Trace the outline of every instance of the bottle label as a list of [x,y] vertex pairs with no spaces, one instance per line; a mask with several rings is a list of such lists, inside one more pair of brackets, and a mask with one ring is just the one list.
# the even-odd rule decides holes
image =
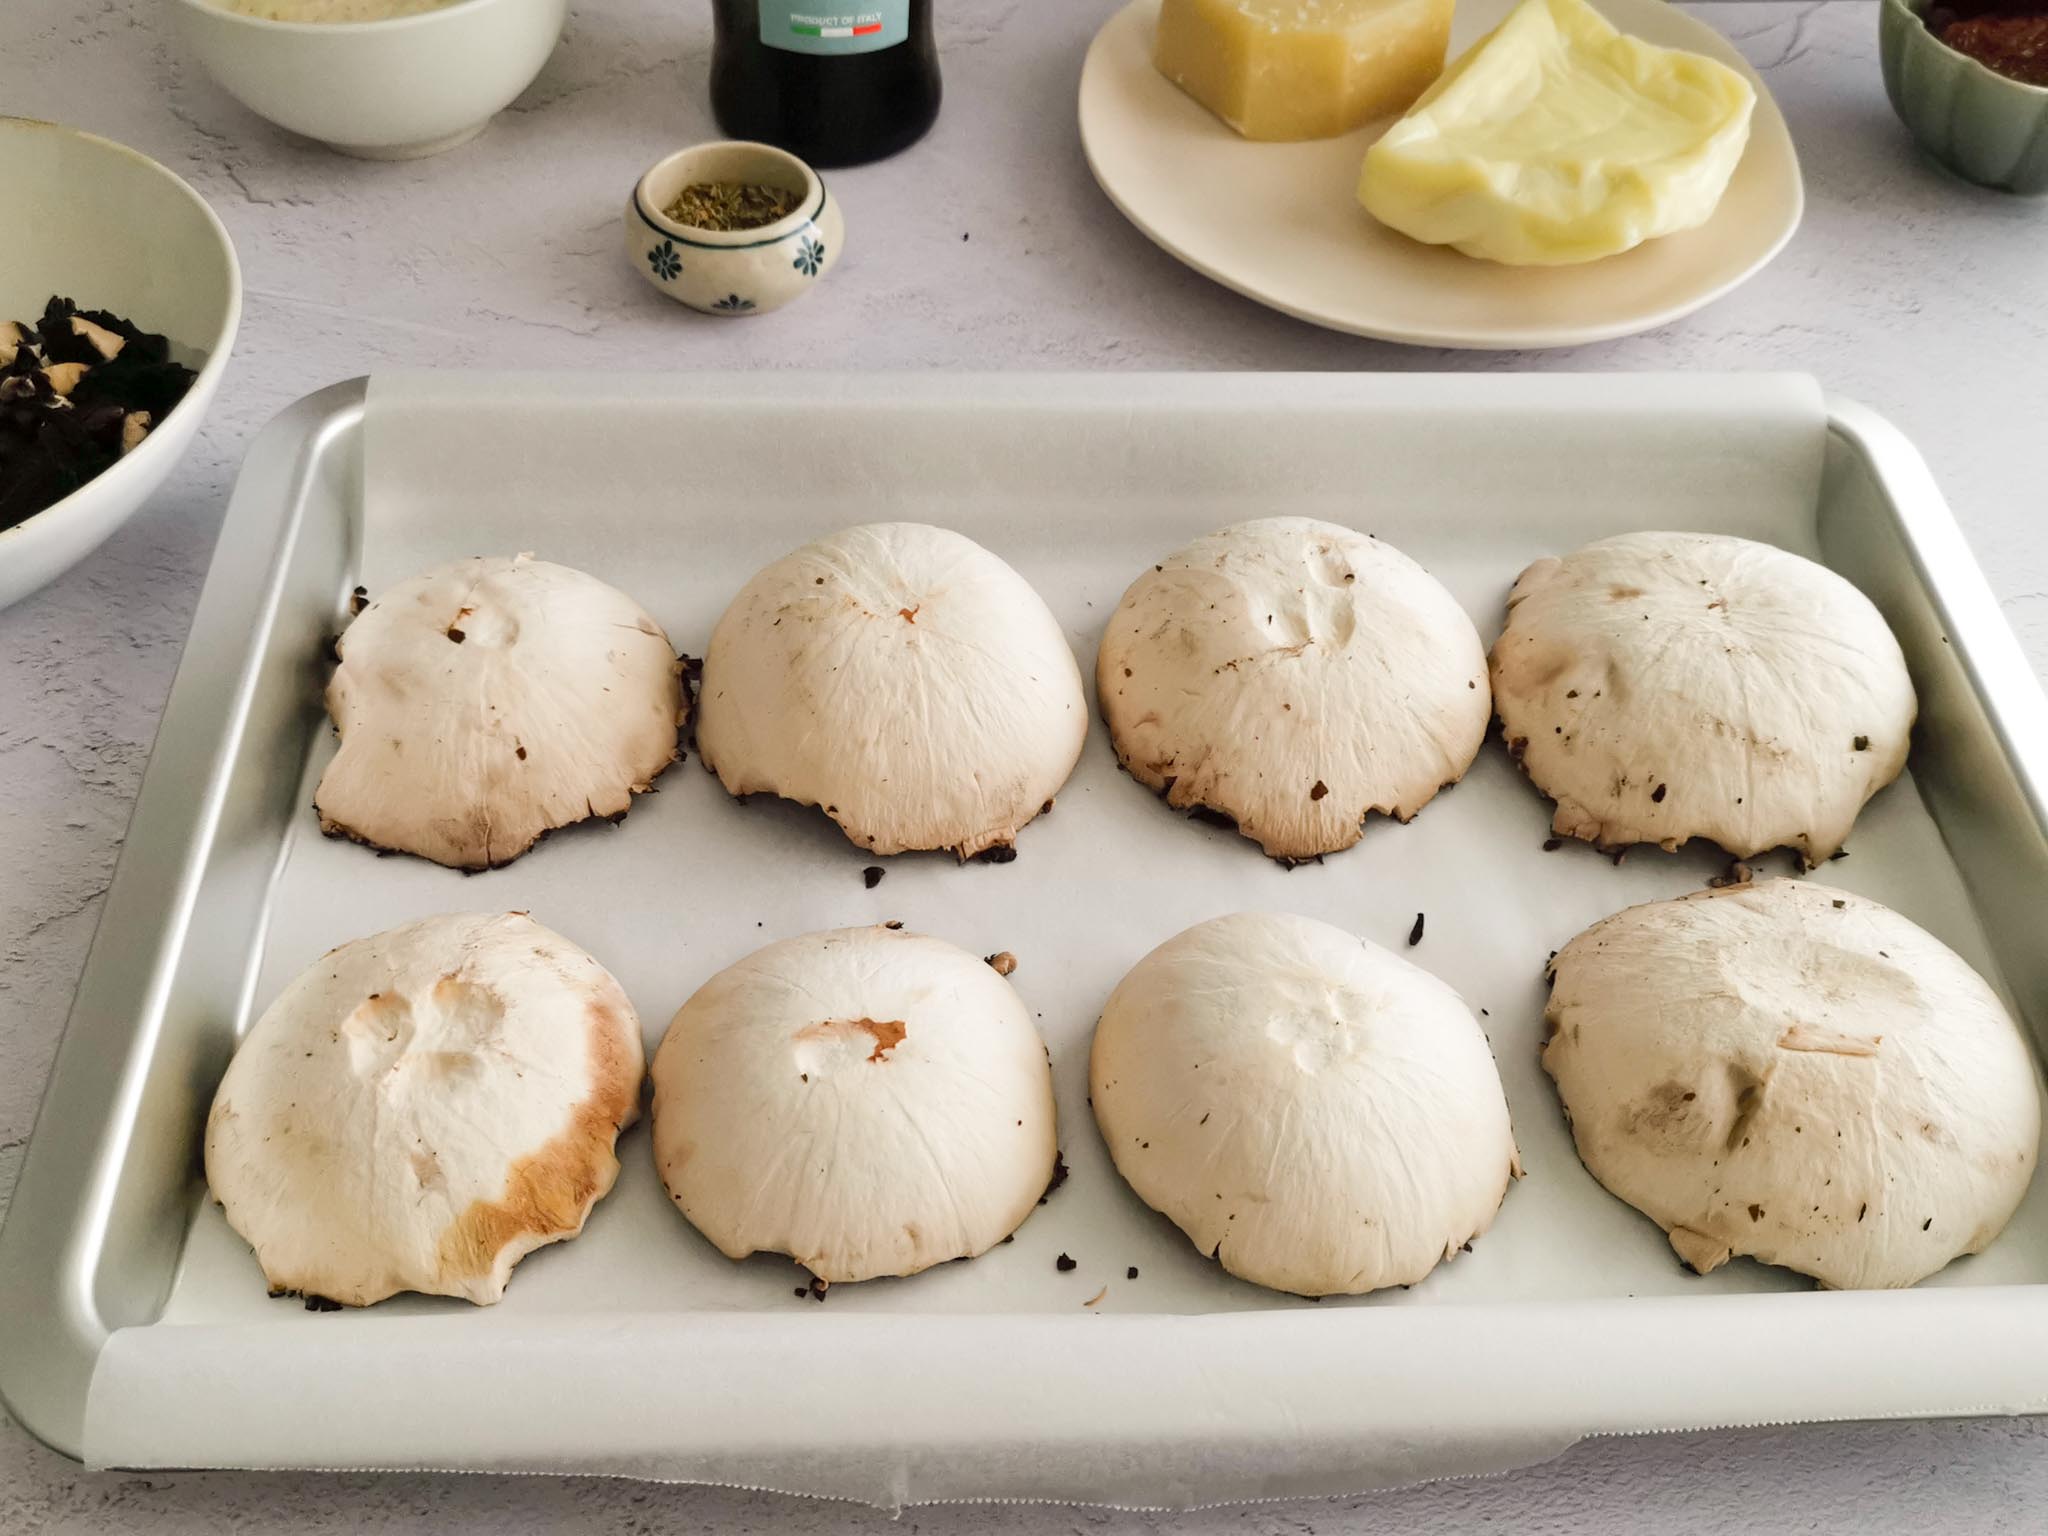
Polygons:
[[816,55],[848,55],[874,51],[906,41],[909,31],[909,0],[867,0],[852,6],[821,5],[812,0],[759,0],[760,40],[768,47]]

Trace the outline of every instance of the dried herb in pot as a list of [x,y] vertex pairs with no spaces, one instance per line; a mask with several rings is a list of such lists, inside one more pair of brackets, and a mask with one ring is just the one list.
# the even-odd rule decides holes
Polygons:
[[1945,46],[1973,59],[2005,77],[2033,86],[2048,86],[2048,0],[1938,0],[1923,13],[1924,24]]
[[663,211],[670,220],[695,228],[719,232],[741,231],[761,228],[777,222],[798,210],[802,193],[778,187],[743,182],[723,181],[687,185]]

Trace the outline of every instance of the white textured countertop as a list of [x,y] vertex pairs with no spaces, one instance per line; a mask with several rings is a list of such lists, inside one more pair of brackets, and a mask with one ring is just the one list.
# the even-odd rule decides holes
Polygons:
[[[1117,0],[944,0],[947,107],[932,137],[896,161],[837,175],[851,238],[828,291],[787,314],[734,323],[691,317],[641,284],[618,250],[617,214],[634,175],[665,150],[713,135],[704,93],[710,7],[699,0],[577,0],[562,48],[529,93],[474,144],[425,163],[366,165],[290,141],[229,101],[181,54],[162,5],[141,0],[22,0],[0,7],[0,110],[71,122],[141,148],[191,179],[226,220],[243,260],[248,304],[236,357],[193,452],[153,505],[66,580],[0,616],[0,1202],[10,1192],[236,467],[254,430],[295,397],[340,378],[398,365],[672,368],[1801,369],[1889,414],[1927,455],[2037,668],[2048,668],[2048,500],[2035,458],[2048,418],[2048,200],[2035,205],[1958,185],[1919,160],[1883,100],[1871,3],[1705,5],[1762,71],[1789,119],[1808,178],[1807,222],[1786,254],[1750,285],[1690,320],[1641,338],[1565,353],[1484,356],[1403,350],[1323,333],[1264,310],[1185,271],[1122,223],[1087,177],[1073,121],[1073,91],[1086,42]],[[1678,1435],[1595,1443],[1521,1474],[1360,1498],[1164,1517],[1015,1506],[921,1510],[904,1517],[911,1532],[1131,1531],[1165,1525],[1205,1532],[1824,1530],[1894,1533],[2036,1530],[2048,1501],[2048,1423],[1969,1421]],[[549,1477],[86,1475],[0,1417],[0,1533],[608,1529],[720,1528],[782,1535],[889,1526],[882,1514],[751,1494]]]

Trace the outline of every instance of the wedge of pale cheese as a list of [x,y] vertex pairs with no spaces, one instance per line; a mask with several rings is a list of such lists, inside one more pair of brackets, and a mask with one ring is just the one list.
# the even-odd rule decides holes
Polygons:
[[1624,36],[1583,0],[1525,0],[1501,25],[1467,52],[1366,153],[1358,199],[1375,218],[1417,240],[1510,265],[1551,265],[1584,262],[1623,252],[1647,240],[1700,225],[1712,215],[1746,146],[1756,94],[1744,76],[1715,60]]
[[1408,107],[1443,70],[1454,0],[1163,0],[1155,49],[1156,68],[1244,137],[1256,140],[1301,140],[1334,136]]

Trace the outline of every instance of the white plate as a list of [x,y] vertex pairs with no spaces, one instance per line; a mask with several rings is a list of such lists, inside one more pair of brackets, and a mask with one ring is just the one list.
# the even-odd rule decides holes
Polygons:
[[[1616,27],[1653,43],[1697,51],[1740,70],[1758,90],[1750,143],[1715,216],[1705,225],[1605,260],[1566,268],[1511,268],[1414,242],[1374,221],[1356,202],[1355,187],[1364,152],[1386,125],[1378,122],[1343,137],[1298,143],[1256,143],[1243,139],[1157,72],[1150,59],[1160,0],[1133,0],[1099,32],[1084,63],[1079,92],[1079,127],[1089,165],[1112,202],[1149,238],[1198,272],[1284,313],[1339,331],[1418,345],[1499,350],[1578,345],[1640,332],[1679,319],[1724,294],[1764,266],[1791,239],[1804,207],[1797,159],[1783,117],[1755,72],[1717,31],[1658,0],[1600,0],[1600,9]],[[1452,32],[1453,58],[1500,22],[1515,0],[1460,0]]]

